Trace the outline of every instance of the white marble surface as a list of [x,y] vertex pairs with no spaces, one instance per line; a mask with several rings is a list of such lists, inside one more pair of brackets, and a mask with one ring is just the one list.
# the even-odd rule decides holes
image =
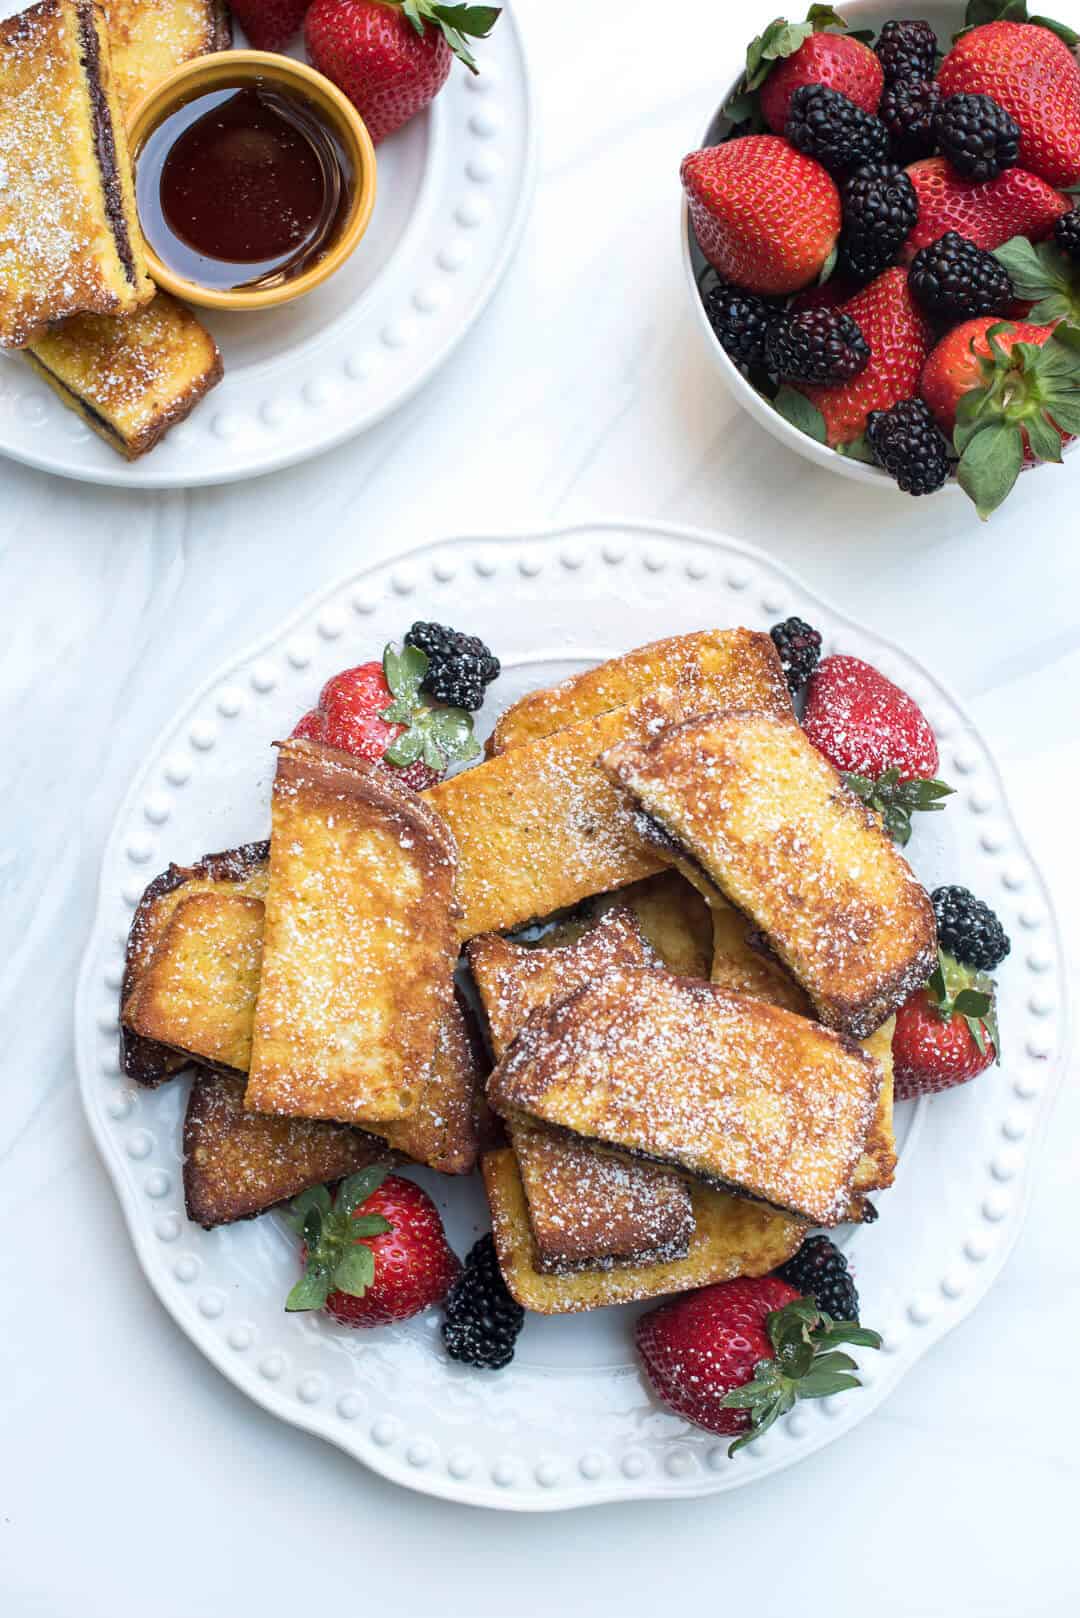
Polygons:
[[1080,1422],[1070,1371],[1080,1320],[1075,1206],[1080,1108],[1075,1076],[1064,1088],[1024,1236],[994,1293],[851,1438],[781,1477],[722,1500],[600,1509],[559,1518],[499,1518],[406,1494],[259,1412],[206,1365],[157,1306],[137,1269],[75,1100],[70,1033],[71,986],[91,914],[101,844],[126,781],[149,739],[192,683],[315,589],[368,560],[449,531],[487,531],[624,512],[716,526],[781,558],[842,607],[905,644],[955,687],[999,753],[1017,810],[1055,891],[1074,949],[1080,892],[1072,830],[1080,741],[1080,464],[1030,477],[993,524],[981,527],[961,502],[916,503],[852,487],[788,456],[730,405],[700,348],[679,275],[677,162],[704,125],[733,43],[774,8],[682,0],[677,43],[654,44],[655,2],[559,9],[517,0],[532,47],[543,122],[539,195],[518,260],[484,321],[427,392],[367,438],[292,472],[223,490],[138,498],[70,485],[4,464],[0,540],[5,788],[0,806],[0,1005],[7,1037],[0,1119],[0,1610],[5,1618],[192,1617],[356,1608],[491,1615],[596,1610],[646,1615],[661,1605],[781,1613],[822,1600],[838,1618],[1072,1615],[1080,1599],[1074,1543]]

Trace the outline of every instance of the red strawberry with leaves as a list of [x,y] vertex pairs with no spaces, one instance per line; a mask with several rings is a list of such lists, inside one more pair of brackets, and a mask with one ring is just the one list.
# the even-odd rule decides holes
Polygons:
[[[1071,48],[1079,37],[1068,29],[1069,44],[1048,26],[1017,20],[995,20],[969,30],[957,40],[939,68],[938,81],[944,96],[963,93],[989,96],[1011,116],[1021,129],[1019,164],[1058,187],[1070,187],[1080,181],[1080,68]],[[1016,0],[1007,5],[1011,18],[1016,18]]]
[[419,113],[434,99],[448,78],[454,55],[475,73],[478,69],[465,37],[487,38],[502,9],[494,6],[440,3],[436,0],[315,0],[307,12],[304,30],[309,60],[347,95],[362,115],[374,143],[378,143]]
[[696,237],[705,257],[722,276],[744,288],[764,295],[781,295],[797,291],[817,279],[835,247],[841,224],[841,202],[835,183],[823,167],[775,135],[751,135],[689,154],[681,165],[681,177]]
[[759,1436],[801,1398],[826,1397],[860,1385],[854,1359],[838,1350],[841,1343],[880,1348],[880,1335],[852,1322],[834,1322],[777,1276],[731,1280],[678,1297],[639,1318],[635,1331],[637,1348],[656,1396],[679,1416],[711,1432],[737,1436],[729,1455]]
[[824,424],[824,440],[834,448],[852,443],[863,435],[870,412],[889,409],[895,402],[914,396],[922,368],[932,344],[932,327],[910,293],[906,270],[892,266],[840,307],[854,318],[869,345],[872,354],[867,368],[848,382],[827,385],[793,384],[819,412]]
[[284,1307],[291,1312],[323,1308],[343,1325],[367,1327],[401,1321],[444,1301],[462,1266],[449,1246],[435,1204],[421,1187],[376,1165],[345,1179],[333,1199],[325,1186],[304,1192],[290,1205],[288,1219],[303,1242],[304,1273],[291,1291]]
[[276,52],[282,51],[300,30],[308,7],[308,0],[230,0],[230,10],[243,29],[249,43],[254,49]]
[[919,209],[918,219],[902,250],[904,258],[910,260],[918,250],[953,230],[988,251],[1019,235],[1037,242],[1051,235],[1058,218],[1071,208],[1071,201],[1042,178],[1018,166],[1006,170],[991,181],[980,183],[961,178],[942,157],[930,157],[910,165],[906,171],[915,190]]
[[751,116],[758,110],[769,129],[783,135],[794,90],[808,84],[822,84],[839,92],[870,114],[876,112],[885,80],[878,58],[866,45],[847,33],[844,19],[828,5],[813,4],[804,23],[790,23],[784,18],[775,19],[748,46],[745,69],[735,92],[726,105],[725,112],[735,123]]
[[450,761],[475,757],[479,751],[469,713],[454,707],[431,707],[422,701],[421,685],[428,668],[428,657],[420,649],[407,645],[400,652],[388,645],[382,663],[371,661],[338,673],[323,686],[317,707],[302,715],[291,734],[318,741],[367,760],[381,760],[417,792],[441,780]]
[[951,955],[940,952],[939,963],[927,986],[916,991],[897,1011],[893,1040],[894,1094],[899,1101],[941,1091],[969,1081],[989,1067],[998,1056],[1000,1041],[996,1023],[993,982],[984,974],[958,963]]
[[1038,461],[1061,462],[1063,444],[1080,431],[1080,330],[1070,325],[1059,327],[981,317],[958,325],[936,345],[923,371],[919,390],[945,435],[952,437],[959,457],[957,479],[976,505],[980,517],[987,517],[1010,493],[1023,466]]
[[842,775],[848,788],[882,816],[886,830],[901,847],[910,839],[912,812],[942,810],[942,799],[953,790],[935,777],[940,758],[933,730],[913,699],[871,665],[856,657],[839,653],[821,660],[808,683],[803,723],[806,736]]

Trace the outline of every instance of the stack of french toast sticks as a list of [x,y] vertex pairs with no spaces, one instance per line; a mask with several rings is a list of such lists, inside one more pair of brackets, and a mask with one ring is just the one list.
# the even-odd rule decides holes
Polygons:
[[770,636],[736,628],[662,640],[515,703],[497,722],[484,760],[416,796],[390,772],[306,739],[279,744],[268,840],[170,869],[147,887],[131,927],[122,997],[123,1063],[131,1079],[154,1086],[196,1062],[183,1136],[189,1217],[207,1227],[246,1217],[390,1154],[454,1175],[482,1167],[500,1265],[512,1295],[528,1309],[557,1314],[652,1297],[776,1268],[799,1247],[807,1228],[874,1217],[870,1195],[890,1184],[895,1170],[891,1070],[892,1016],[937,960],[932,904],[879,822],[803,735]]
[[218,0],[42,0],[0,23],[0,347],[20,351],[61,400],[117,451],[131,460],[146,453],[222,379],[222,361],[215,342],[190,310],[156,287],[148,275],[124,122],[134,105],[181,61],[229,46],[232,28]]

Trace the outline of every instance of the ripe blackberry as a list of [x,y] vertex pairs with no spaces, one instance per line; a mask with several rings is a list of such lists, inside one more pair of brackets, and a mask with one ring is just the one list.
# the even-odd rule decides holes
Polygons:
[[820,632],[796,616],[772,626],[770,633],[791,691],[794,695],[803,688],[816,668],[821,653],[822,639]]
[[861,285],[871,280],[895,262],[918,217],[918,202],[910,177],[893,163],[862,164],[847,178],[841,189],[843,224],[839,247],[838,271]]
[[760,297],[724,280],[718,280],[703,294],[703,302],[708,320],[725,351],[738,364],[750,366],[763,364],[766,338],[770,327],[777,317],[778,309]]
[[501,665],[482,641],[443,625],[417,621],[405,635],[405,643],[424,652],[430,660],[420,688],[437,700],[452,706],[476,712],[483,704],[486,685],[498,677]]
[[849,380],[865,369],[870,359],[870,347],[856,321],[849,315],[833,308],[812,308],[782,314],[770,328],[766,340],[766,363],[771,374],[782,380],[819,384],[835,383]]
[[797,89],[791,99],[785,133],[787,140],[800,151],[818,161],[831,171],[844,170],[857,164],[878,161],[886,155],[889,135],[879,118],[866,112],[841,93],[821,84],[806,84]]
[[971,892],[962,886],[951,885],[936,888],[931,895],[940,946],[958,961],[981,971],[992,971],[1010,953],[1011,943],[995,913],[986,903],[975,898]]
[[805,1240],[797,1253],[775,1272],[804,1296],[811,1296],[819,1309],[837,1321],[858,1321],[859,1298],[844,1255],[826,1235],[818,1234]]
[[1080,262],[1080,210],[1074,209],[1058,218],[1055,228],[1054,237],[1056,246],[1076,262]]
[[929,314],[953,323],[984,315],[1007,312],[1016,295],[1008,272],[996,257],[953,230],[916,252],[909,271],[909,283],[913,296]]
[[452,1359],[480,1368],[495,1370],[505,1367],[513,1358],[516,1340],[524,1323],[524,1310],[510,1295],[498,1265],[493,1236],[489,1233],[474,1244],[447,1298],[442,1333],[447,1353]]
[[941,99],[941,91],[935,79],[901,79],[885,87],[878,110],[878,115],[888,131],[892,154],[902,163],[909,163],[931,155],[936,147],[933,119]]
[[868,419],[867,438],[878,461],[897,482],[902,491],[917,496],[934,492],[943,486],[949,474],[949,457],[948,446],[925,403],[917,399],[907,399],[894,404],[889,410],[871,412]]
[[942,154],[957,173],[976,182],[987,182],[1018,162],[1021,130],[1009,114],[989,96],[965,93],[948,96],[941,101],[934,115],[933,126],[936,141]]
[[935,71],[938,47],[937,37],[930,24],[922,20],[892,20],[884,25],[874,48],[881,64],[887,84],[903,80],[931,79]]

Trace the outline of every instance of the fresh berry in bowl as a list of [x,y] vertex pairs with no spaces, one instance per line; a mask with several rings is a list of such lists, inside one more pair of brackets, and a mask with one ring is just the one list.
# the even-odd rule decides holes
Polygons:
[[[1008,496],[1023,468],[1060,461],[1080,427],[1080,226],[1071,191],[1080,188],[1080,35],[1044,17],[1028,17],[1023,0],[970,0],[967,6],[928,3],[925,16],[895,17],[881,0],[853,0],[839,9],[814,4],[803,22],[778,17],[751,42],[700,148],[682,161],[685,263],[701,325],[722,377],[739,404],[781,441],[818,465],[869,485],[923,497],[962,490],[985,519]],[[1020,422],[999,407],[1015,387],[1026,405]],[[997,324],[992,340],[963,328],[975,319]],[[964,342],[976,345],[963,365],[958,352]]]

